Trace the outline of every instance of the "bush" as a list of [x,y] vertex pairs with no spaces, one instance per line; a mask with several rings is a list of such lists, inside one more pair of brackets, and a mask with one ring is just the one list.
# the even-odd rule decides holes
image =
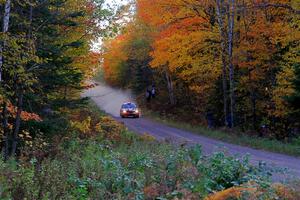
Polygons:
[[[141,140],[137,140],[129,144],[121,142],[117,145],[106,140],[99,141],[92,138],[83,140],[76,138],[71,138],[62,143],[61,152],[52,158],[45,158],[40,164],[33,158],[30,162],[18,163],[12,161],[7,163],[0,162],[0,184],[2,189],[0,199],[42,199],[151,199],[155,197],[163,199],[200,199],[212,193],[234,187],[241,187],[250,182],[258,188],[270,188],[271,184],[262,173],[258,173],[261,169],[250,165],[246,159],[242,160],[226,156],[220,152],[208,157],[203,156],[199,147],[189,149],[173,147],[167,144],[149,142]],[[268,187],[262,187],[262,180],[268,183]]]

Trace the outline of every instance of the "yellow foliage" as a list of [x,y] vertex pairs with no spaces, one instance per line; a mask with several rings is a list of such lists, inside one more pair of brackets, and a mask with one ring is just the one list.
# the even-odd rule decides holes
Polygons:
[[147,141],[152,142],[156,140],[156,138],[148,133],[145,132],[145,133],[141,135],[141,139],[144,141]]
[[274,115],[277,117],[283,117],[289,114],[289,110],[288,104],[284,98],[284,97],[291,96],[294,92],[293,84],[292,82],[295,77],[294,71],[292,67],[285,67],[282,71],[278,73],[276,77],[277,79],[277,87],[273,90],[272,95],[272,99],[275,105],[275,110],[270,110],[270,114]]
[[298,191],[294,191],[293,189],[289,188],[286,186],[282,184],[274,184],[273,186],[274,190],[275,188],[276,194],[280,199],[291,200],[298,200],[300,199],[300,195]]
[[255,188],[251,188],[235,187],[231,187],[231,188],[218,192],[205,198],[205,200],[223,200],[232,199],[236,199],[240,198],[243,193],[246,192],[255,192],[256,190]]
[[111,141],[120,141],[122,137],[122,134],[125,129],[125,127],[121,124],[117,122],[110,117],[106,116],[102,117],[101,116],[100,122],[96,125],[96,129],[97,133],[101,135],[102,137]]
[[90,132],[91,130],[91,118],[89,115],[86,119],[81,122],[79,121],[71,121],[71,126],[76,129],[85,134]]

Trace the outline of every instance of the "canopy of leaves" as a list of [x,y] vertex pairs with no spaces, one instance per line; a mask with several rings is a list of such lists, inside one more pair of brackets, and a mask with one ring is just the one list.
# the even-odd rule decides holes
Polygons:
[[[257,130],[261,124],[267,125],[273,129],[277,138],[285,137],[287,132],[296,126],[291,117],[295,110],[287,100],[296,95],[297,81],[298,77],[294,74],[299,66],[300,31],[299,26],[299,3],[295,1],[281,0],[259,1],[234,1],[234,9],[228,9],[231,1],[223,1],[220,8],[220,1],[170,0],[136,0],[136,16],[125,28],[121,34],[107,43],[103,58],[104,62],[105,76],[109,83],[123,86],[137,69],[133,67],[132,60],[143,60],[145,65],[153,72],[143,75],[144,79],[151,77],[151,82],[140,86],[145,89],[152,82],[156,82],[161,92],[159,105],[165,105],[169,99],[163,97],[170,93],[170,84],[165,83],[172,81],[175,96],[178,100],[177,104],[203,116],[208,110],[212,110],[216,123],[222,125],[224,115],[221,111],[224,103],[221,99],[222,94],[229,99],[229,91],[224,90],[224,82],[227,88],[233,84],[235,96],[234,102],[236,109],[234,113],[237,117],[237,123],[241,128]],[[228,33],[230,12],[233,12],[234,19],[233,40],[233,60],[229,60],[229,37]],[[231,61],[234,68],[234,81],[229,76]],[[144,40],[144,47],[135,46],[138,42]],[[140,84],[133,80],[131,85],[135,87]],[[169,73],[168,80],[164,81],[165,73]],[[134,34],[140,39],[132,40]],[[145,27],[136,30],[131,27]],[[220,10],[218,15],[218,4]]]

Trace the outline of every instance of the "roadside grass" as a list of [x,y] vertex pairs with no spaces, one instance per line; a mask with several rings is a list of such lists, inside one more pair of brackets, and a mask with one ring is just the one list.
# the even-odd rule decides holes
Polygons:
[[79,107],[65,110],[70,125],[63,124],[61,130],[65,130],[64,136],[49,146],[49,151],[45,149],[36,149],[40,144],[33,141],[34,149],[28,149],[27,156],[20,157],[17,161],[12,159],[7,162],[0,161],[0,199],[76,199],[80,200],[95,199],[134,199],[138,200],[159,199],[163,200],[179,199],[204,200],[221,199],[239,199],[243,200],[250,199],[283,199],[292,200],[300,198],[299,188],[294,188],[298,185],[276,184],[271,182],[272,169],[264,165],[252,165],[247,156],[241,159],[231,156],[227,156],[221,152],[217,152],[209,156],[203,156],[200,145],[188,148],[182,147],[180,148],[164,142],[158,142],[149,135],[140,136],[128,131],[125,126],[106,115],[91,103],[87,102]]
[[167,117],[160,116],[159,114],[149,110],[143,107],[143,115],[153,120],[175,128],[188,131],[211,138],[219,140],[230,143],[262,150],[270,151],[271,152],[285,154],[293,156],[300,157],[300,146],[299,142],[290,143],[286,142],[282,142],[277,140],[273,140],[266,138],[262,138],[255,136],[251,136],[244,133],[238,133],[226,132],[221,130],[213,129],[209,129],[199,125],[194,125],[176,120],[169,116]]

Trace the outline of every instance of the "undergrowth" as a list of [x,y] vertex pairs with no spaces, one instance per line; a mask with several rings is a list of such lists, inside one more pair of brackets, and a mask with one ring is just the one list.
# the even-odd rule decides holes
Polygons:
[[48,149],[37,149],[35,153],[25,153],[16,160],[10,160],[6,162],[0,161],[0,199],[76,199],[80,200],[93,199],[158,199],[162,200],[169,199],[280,199],[299,199],[299,185],[295,184],[291,185],[275,184],[271,182],[272,170],[263,164],[255,166],[249,163],[248,156],[241,159],[227,156],[222,152],[217,152],[209,156],[202,155],[201,146],[188,147],[175,147],[170,144],[158,142],[150,135],[139,136],[130,132],[121,124],[89,107],[65,110],[66,115],[70,123],[60,130],[66,130],[64,134],[57,133],[56,139],[54,139]]

